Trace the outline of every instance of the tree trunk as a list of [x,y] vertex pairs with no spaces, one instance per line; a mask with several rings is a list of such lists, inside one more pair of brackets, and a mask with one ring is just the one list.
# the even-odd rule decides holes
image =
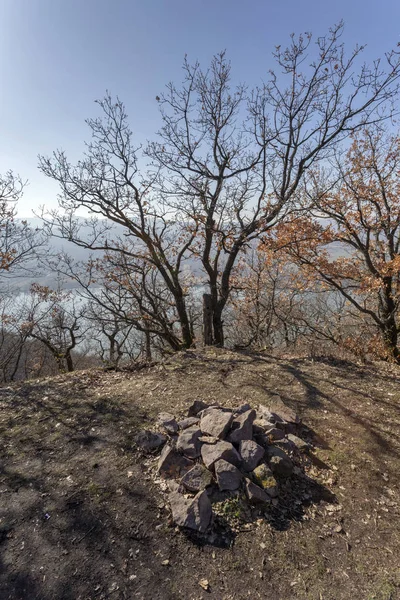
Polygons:
[[72,357],[70,351],[68,350],[65,355],[65,358],[68,372],[72,372],[74,371],[74,367]]
[[191,329],[190,323],[187,312],[185,302],[183,297],[175,296],[176,307],[179,317],[181,327],[183,346],[185,348],[189,348],[194,346],[194,340]]
[[210,294],[203,294],[203,333],[204,345],[207,346],[213,345],[213,320],[212,297]]
[[222,315],[222,308],[217,307],[213,314],[213,319],[214,341],[214,345],[220,347],[224,347],[224,333]]
[[145,349],[146,361],[151,363],[152,359],[151,341],[151,337],[148,328],[145,332]]

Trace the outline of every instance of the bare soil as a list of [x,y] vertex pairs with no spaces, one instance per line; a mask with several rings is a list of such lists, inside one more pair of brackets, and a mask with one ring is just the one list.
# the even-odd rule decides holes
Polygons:
[[[332,600],[348,599],[395,600],[400,598],[400,376],[399,367],[248,355],[213,349],[203,352],[183,352],[163,362],[137,371],[118,372],[94,370],[0,387],[0,600],[185,599],[241,600],[246,598]],[[183,414],[195,398],[232,407],[247,401],[255,407],[276,393],[300,414],[315,449],[304,462],[311,489],[306,502],[287,489],[273,515],[252,514],[243,520],[234,502],[229,516],[240,525],[210,539],[186,534],[172,525],[164,494],[153,478],[155,458],[142,456],[134,450],[133,440],[139,428],[152,427],[160,410]],[[209,581],[208,591],[201,587],[200,580]]]

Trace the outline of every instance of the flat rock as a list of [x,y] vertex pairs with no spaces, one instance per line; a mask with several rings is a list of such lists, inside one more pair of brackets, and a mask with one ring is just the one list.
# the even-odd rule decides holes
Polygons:
[[134,439],[136,446],[144,452],[150,452],[154,451],[158,449],[165,444],[167,439],[166,436],[161,434],[152,432],[148,430],[141,430]]
[[238,444],[243,440],[251,440],[253,436],[253,423],[255,419],[256,415],[256,410],[251,409],[234,418],[232,422],[231,431],[227,438],[231,443]]
[[221,440],[214,444],[203,444],[201,451],[201,455],[204,463],[207,468],[213,467],[214,463],[219,460],[224,460],[236,466],[240,466],[240,456],[236,450],[231,443]]
[[199,418],[197,417],[188,417],[178,422],[178,426],[180,430],[184,430],[195,425],[199,423]]
[[194,465],[193,461],[179,453],[176,449],[167,444],[163,449],[158,464],[158,471],[161,477],[166,478],[180,478]]
[[269,404],[269,409],[272,414],[278,416],[282,420],[288,423],[297,424],[302,423],[300,418],[295,411],[285,404],[279,396],[275,395],[271,400]]
[[176,449],[187,457],[193,459],[199,457],[202,443],[199,438],[201,437],[201,430],[196,426],[190,427],[181,432],[178,438],[176,445]]
[[176,433],[178,430],[178,425],[174,415],[173,415],[169,413],[160,413],[158,416],[158,423],[164,428],[167,433],[172,434]]
[[261,461],[264,455],[264,448],[252,440],[241,440],[239,447],[239,453],[241,457],[242,461],[242,468],[246,471],[253,471]]
[[278,492],[278,488],[277,483],[270,468],[263,463],[254,469],[251,475],[254,482],[260,487],[271,497],[277,496]]
[[218,485],[221,491],[227,490],[232,491],[238,489],[240,485],[242,479],[242,475],[240,471],[233,465],[225,460],[221,459],[214,463],[215,473]]
[[202,465],[201,464],[197,464],[184,474],[181,480],[181,484],[190,492],[198,492],[203,490],[212,484],[213,478],[211,472]]
[[205,402],[201,400],[195,400],[188,409],[187,414],[188,417],[193,417],[198,415],[202,410],[206,409],[209,405]]
[[246,480],[245,491],[246,489],[246,494],[250,502],[257,504],[260,503],[266,504],[271,502],[271,497],[262,489],[250,480]]
[[205,415],[201,417],[200,425],[201,431],[206,434],[222,439],[224,439],[230,427],[234,415],[230,412],[225,412],[217,408],[215,409],[209,409]]
[[169,500],[171,508],[173,521],[180,527],[185,527],[200,532],[205,532],[210,523],[212,515],[212,507],[206,491],[201,491],[192,499],[188,499],[178,492],[172,492],[169,496]]

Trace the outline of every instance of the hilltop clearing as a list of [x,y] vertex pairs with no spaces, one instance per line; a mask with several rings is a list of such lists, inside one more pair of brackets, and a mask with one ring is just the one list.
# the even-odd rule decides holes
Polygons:
[[[185,599],[241,600],[248,598],[331,600],[395,600],[400,597],[400,372],[398,367],[274,357],[267,355],[246,355],[223,350],[179,353],[163,362],[132,371],[87,371],[0,387],[0,557],[0,600]],[[320,490],[303,505],[284,507],[284,518],[276,522],[261,518],[241,522],[225,545],[220,539],[207,542],[173,527],[165,497],[153,478],[155,458],[135,452],[133,443],[139,429],[154,429],[158,413],[163,410],[183,417],[194,399],[230,407],[246,402],[255,407],[276,393],[300,415],[313,436],[314,448],[304,468]],[[237,505],[231,504],[232,515],[240,521]]]

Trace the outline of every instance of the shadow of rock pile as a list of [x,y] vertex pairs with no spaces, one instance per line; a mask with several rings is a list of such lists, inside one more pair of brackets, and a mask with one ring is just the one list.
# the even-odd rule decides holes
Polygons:
[[210,406],[198,400],[191,405],[185,418],[179,420],[169,413],[161,413],[158,418],[159,432],[142,431],[137,438],[137,445],[146,452],[162,448],[157,467],[158,479],[169,492],[168,496],[173,522],[178,526],[202,533],[209,529],[213,521],[213,507],[219,503],[244,492],[247,504],[262,508],[278,505],[281,488],[285,487],[292,476],[301,474],[301,454],[308,451],[309,445],[299,437],[301,421],[297,414],[276,395],[267,407],[260,405],[256,411],[248,403],[234,409],[217,406]]

